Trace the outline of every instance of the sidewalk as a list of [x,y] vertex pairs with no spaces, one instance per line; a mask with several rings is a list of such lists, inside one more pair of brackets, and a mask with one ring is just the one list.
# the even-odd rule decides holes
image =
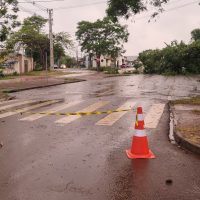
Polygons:
[[23,76],[18,78],[6,80],[0,80],[0,99],[5,98],[5,99],[9,98],[8,95],[5,94],[8,93],[25,90],[30,89],[40,88],[45,87],[54,86],[64,84],[77,82],[84,81],[86,81],[81,78],[73,78],[69,76],[68,78],[56,76],[48,76],[50,77],[42,76]]
[[41,75],[33,76],[27,75],[29,76],[20,76],[14,79],[2,80],[0,80],[0,100],[3,99],[9,99],[8,93],[31,89],[46,87],[59,85],[63,84],[72,83],[89,80],[95,80],[104,78],[106,75],[102,73],[100,73],[93,71],[88,70],[72,69],[67,69],[62,71],[70,74],[62,75],[51,75],[47,76]]
[[200,97],[196,97],[198,98],[193,98],[189,100],[184,101],[184,100],[170,102],[170,110],[172,114],[173,118],[173,128],[174,138],[177,143],[182,147],[188,149],[193,152],[200,154]]

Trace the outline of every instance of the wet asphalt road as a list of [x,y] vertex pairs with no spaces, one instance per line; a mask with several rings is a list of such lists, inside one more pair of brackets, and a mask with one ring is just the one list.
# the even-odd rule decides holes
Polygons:
[[[45,117],[32,122],[20,121],[21,115],[16,115],[0,119],[0,138],[4,144],[0,152],[0,200],[132,200],[177,199],[186,200],[191,199],[200,200],[200,156],[191,153],[181,149],[168,141],[169,123],[169,114],[167,102],[171,99],[196,95],[200,93],[199,77],[171,77],[136,75],[128,77],[115,77],[103,79],[89,80],[90,81],[52,87],[25,91],[14,94],[20,99],[63,99],[66,104],[80,99],[84,101],[80,104],[69,108],[64,111],[78,111],[98,101],[109,101],[109,103],[99,110],[105,110],[116,109],[125,102],[130,100],[143,107],[145,116],[153,104],[158,103],[166,104],[158,125],[156,129],[146,129],[150,147],[157,159],[149,160],[144,159],[128,160],[124,151],[131,146],[131,137],[134,133],[133,124],[135,117],[135,111],[130,111],[114,124],[110,126],[98,126],[94,124],[107,115],[100,115],[86,116],[60,127],[53,122],[60,117],[56,116]],[[47,107],[52,109],[55,104]],[[170,180],[168,185],[166,180]],[[36,111],[45,109],[41,108]]]

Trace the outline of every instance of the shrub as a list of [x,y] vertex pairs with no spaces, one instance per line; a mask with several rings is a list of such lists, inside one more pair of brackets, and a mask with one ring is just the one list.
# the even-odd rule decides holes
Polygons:
[[200,41],[196,41],[188,45],[187,45],[182,42],[178,44],[175,40],[174,42],[173,42],[169,45],[161,50],[158,49],[154,50],[150,50],[144,51],[138,55],[140,60],[143,64],[144,68],[144,72],[147,73],[151,74],[152,73],[168,75],[185,74],[190,74],[188,73],[196,74],[200,73]]
[[0,77],[5,77],[5,75],[4,75],[2,70],[0,70]]
[[16,72],[17,71],[13,72],[13,74],[11,75],[16,76],[19,74]]
[[118,69],[117,68],[109,67],[102,67],[102,68],[104,72],[104,73],[109,74],[118,74]]

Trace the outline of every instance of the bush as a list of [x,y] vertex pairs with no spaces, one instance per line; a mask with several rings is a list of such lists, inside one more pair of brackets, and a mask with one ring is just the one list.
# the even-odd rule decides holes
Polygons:
[[144,72],[150,74],[152,73],[168,75],[184,74],[188,74],[190,73],[195,74],[199,74],[200,72],[200,41],[196,41],[188,45],[187,45],[182,42],[178,44],[175,40],[174,42],[173,42],[169,45],[161,50],[158,49],[154,50],[148,50],[143,52],[139,54],[139,58],[142,62],[144,66]]
[[11,75],[16,76],[19,74],[16,72],[17,71],[13,72],[13,74]]
[[5,77],[5,75],[4,75],[2,70],[0,70],[0,78]]
[[109,74],[118,74],[118,69],[117,68],[109,67],[101,67],[101,69],[104,73]]
[[39,64],[37,63],[35,66],[34,70],[32,71],[42,71],[43,69],[43,67]]

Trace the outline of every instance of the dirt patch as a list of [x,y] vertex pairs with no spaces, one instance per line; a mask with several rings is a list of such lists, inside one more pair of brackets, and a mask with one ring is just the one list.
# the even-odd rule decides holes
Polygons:
[[0,91],[0,101],[3,100],[10,100],[16,98],[11,96],[10,96],[6,93],[5,93],[2,91]]
[[184,138],[189,141],[196,144],[200,144],[200,126],[191,126],[187,127],[179,127],[178,126],[177,131],[179,131]]
[[174,117],[175,121],[175,139],[178,138],[177,142],[183,146],[191,150],[195,149],[192,147],[199,148],[199,151],[194,150],[196,151],[194,152],[200,152],[200,96],[196,97],[194,97],[190,99],[182,99],[174,101],[171,102]]

